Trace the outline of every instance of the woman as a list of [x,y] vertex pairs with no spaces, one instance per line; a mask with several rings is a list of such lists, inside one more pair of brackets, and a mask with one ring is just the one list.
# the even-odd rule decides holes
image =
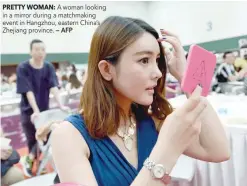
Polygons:
[[65,75],[62,75],[61,80],[61,87],[64,89],[66,89],[66,87],[68,83],[68,79],[67,75],[63,74]]
[[229,152],[226,135],[218,117],[207,100],[200,97],[201,87],[197,88],[182,107],[173,112],[171,106],[164,97],[164,88],[166,73],[166,63],[161,42],[165,41],[173,45],[175,53],[169,56],[169,72],[181,82],[185,60],[183,49],[177,37],[166,31],[162,31],[163,38],[159,38],[158,33],[146,23],[140,20],[115,16],[106,19],[96,30],[92,39],[89,57],[87,78],[84,87],[80,106],[82,110],[81,114],[68,117],[65,121],[56,128],[52,134],[52,144],[54,160],[61,182],[71,182],[89,186],[104,185],[126,185],[150,185],[155,186],[167,184],[170,179],[169,175],[179,156],[183,153],[191,157],[206,161],[217,162],[226,161],[229,157]]
[[78,79],[75,73],[72,73],[69,77],[69,82],[66,86],[66,90],[69,91],[75,89],[76,90],[81,88],[81,83]]

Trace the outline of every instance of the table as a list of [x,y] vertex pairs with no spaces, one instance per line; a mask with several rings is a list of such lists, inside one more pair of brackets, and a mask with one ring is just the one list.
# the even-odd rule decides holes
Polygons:
[[[196,160],[195,167],[195,173],[194,177],[191,182],[179,181],[181,182],[173,182],[170,186],[247,186],[247,96],[236,96],[214,95],[210,95],[208,99],[219,115],[222,121],[226,123],[226,132],[229,140],[231,151],[231,157],[228,161],[220,163],[210,163]],[[186,96],[181,96],[171,99],[170,101],[173,106],[178,107],[186,100]],[[242,121],[243,123],[239,122]]]
[[223,93],[228,94],[238,95],[239,94],[244,93],[244,81],[232,81],[234,82],[220,83],[219,82],[219,86],[220,86]]
[[[229,124],[237,124],[241,123],[243,124],[247,123],[247,96],[243,95],[232,95],[216,94],[212,94],[207,97],[207,98],[215,110],[219,115],[220,118],[224,123]],[[174,108],[179,108],[186,100],[187,99],[185,95],[181,95],[174,98],[169,99],[170,104],[171,103]]]
[[234,82],[228,82],[228,84],[238,86],[243,86],[244,84],[244,82],[236,81],[232,81]]

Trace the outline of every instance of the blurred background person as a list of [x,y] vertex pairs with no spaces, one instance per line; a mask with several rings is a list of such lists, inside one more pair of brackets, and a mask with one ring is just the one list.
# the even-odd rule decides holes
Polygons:
[[14,149],[10,146],[6,147],[3,146],[4,135],[1,129],[0,128],[1,146],[1,184],[2,186],[6,186],[14,184],[23,180],[24,180],[24,177],[20,169],[14,166],[14,165],[18,163],[20,159],[20,157],[16,150],[12,150]]
[[32,58],[20,63],[17,68],[17,93],[21,94],[21,101],[20,105],[21,115],[21,121],[23,130],[26,136],[29,151],[29,155],[24,157],[21,162],[23,166],[24,174],[29,177],[33,176],[32,175],[32,171],[33,163],[37,155],[37,142],[35,138],[35,127],[33,123],[38,117],[40,112],[44,111],[49,109],[49,94],[52,93],[56,100],[60,109],[64,110],[68,110],[68,107],[63,106],[60,102],[58,87],[57,89],[58,83],[54,67],[51,63],[45,60],[46,55],[45,44],[40,40],[36,39],[31,41],[30,46],[30,53],[31,57]]
[[62,74],[61,81],[61,89],[62,87],[65,91],[66,87],[67,83],[68,85],[68,78],[66,74],[64,74],[63,76]]
[[76,75],[77,71],[77,70],[74,64],[70,63],[68,67],[67,65],[66,72],[67,77],[68,77],[73,73],[75,73]]
[[234,52],[228,51],[223,54],[223,61],[218,68],[216,74],[215,79],[216,77],[217,84],[215,88],[215,91],[219,93],[224,93],[225,91],[226,84],[227,82],[236,81],[240,78],[236,70],[235,72],[234,63],[236,58],[235,57],[233,53]]
[[8,82],[11,90],[15,90],[16,92],[16,82],[17,78],[16,73],[14,73],[8,78]]
[[5,74],[1,74],[1,94],[4,92],[8,91],[10,88],[10,86],[8,82],[8,78],[3,75]]
[[76,90],[80,90],[82,88],[82,84],[81,83],[78,79],[75,73],[73,73],[69,76],[69,80],[67,86],[66,84],[66,89],[67,91]]
[[235,66],[236,71],[238,71],[238,72],[246,68],[247,68],[247,53],[246,55],[245,53],[244,58],[237,58],[234,63],[234,68]]

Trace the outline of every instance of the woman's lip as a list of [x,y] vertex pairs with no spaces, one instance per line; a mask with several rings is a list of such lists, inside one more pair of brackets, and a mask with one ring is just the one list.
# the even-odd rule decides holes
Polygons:
[[148,87],[146,90],[154,89],[157,85],[158,84],[151,86],[153,87]]
[[154,93],[154,89],[152,88],[153,89],[148,89],[146,90],[150,93]]
[[155,89],[153,88],[155,87],[150,87],[145,90],[148,90]]

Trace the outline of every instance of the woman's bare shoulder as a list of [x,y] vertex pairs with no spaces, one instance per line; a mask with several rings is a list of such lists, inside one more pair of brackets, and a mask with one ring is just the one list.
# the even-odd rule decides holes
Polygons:
[[84,138],[80,133],[71,123],[67,121],[63,121],[58,125],[56,127],[52,132],[51,138],[52,142],[52,148],[57,148],[55,147],[67,149],[66,148],[70,149],[72,147],[70,146],[76,147],[84,152],[87,157],[89,157],[90,153],[89,147],[88,146]]

